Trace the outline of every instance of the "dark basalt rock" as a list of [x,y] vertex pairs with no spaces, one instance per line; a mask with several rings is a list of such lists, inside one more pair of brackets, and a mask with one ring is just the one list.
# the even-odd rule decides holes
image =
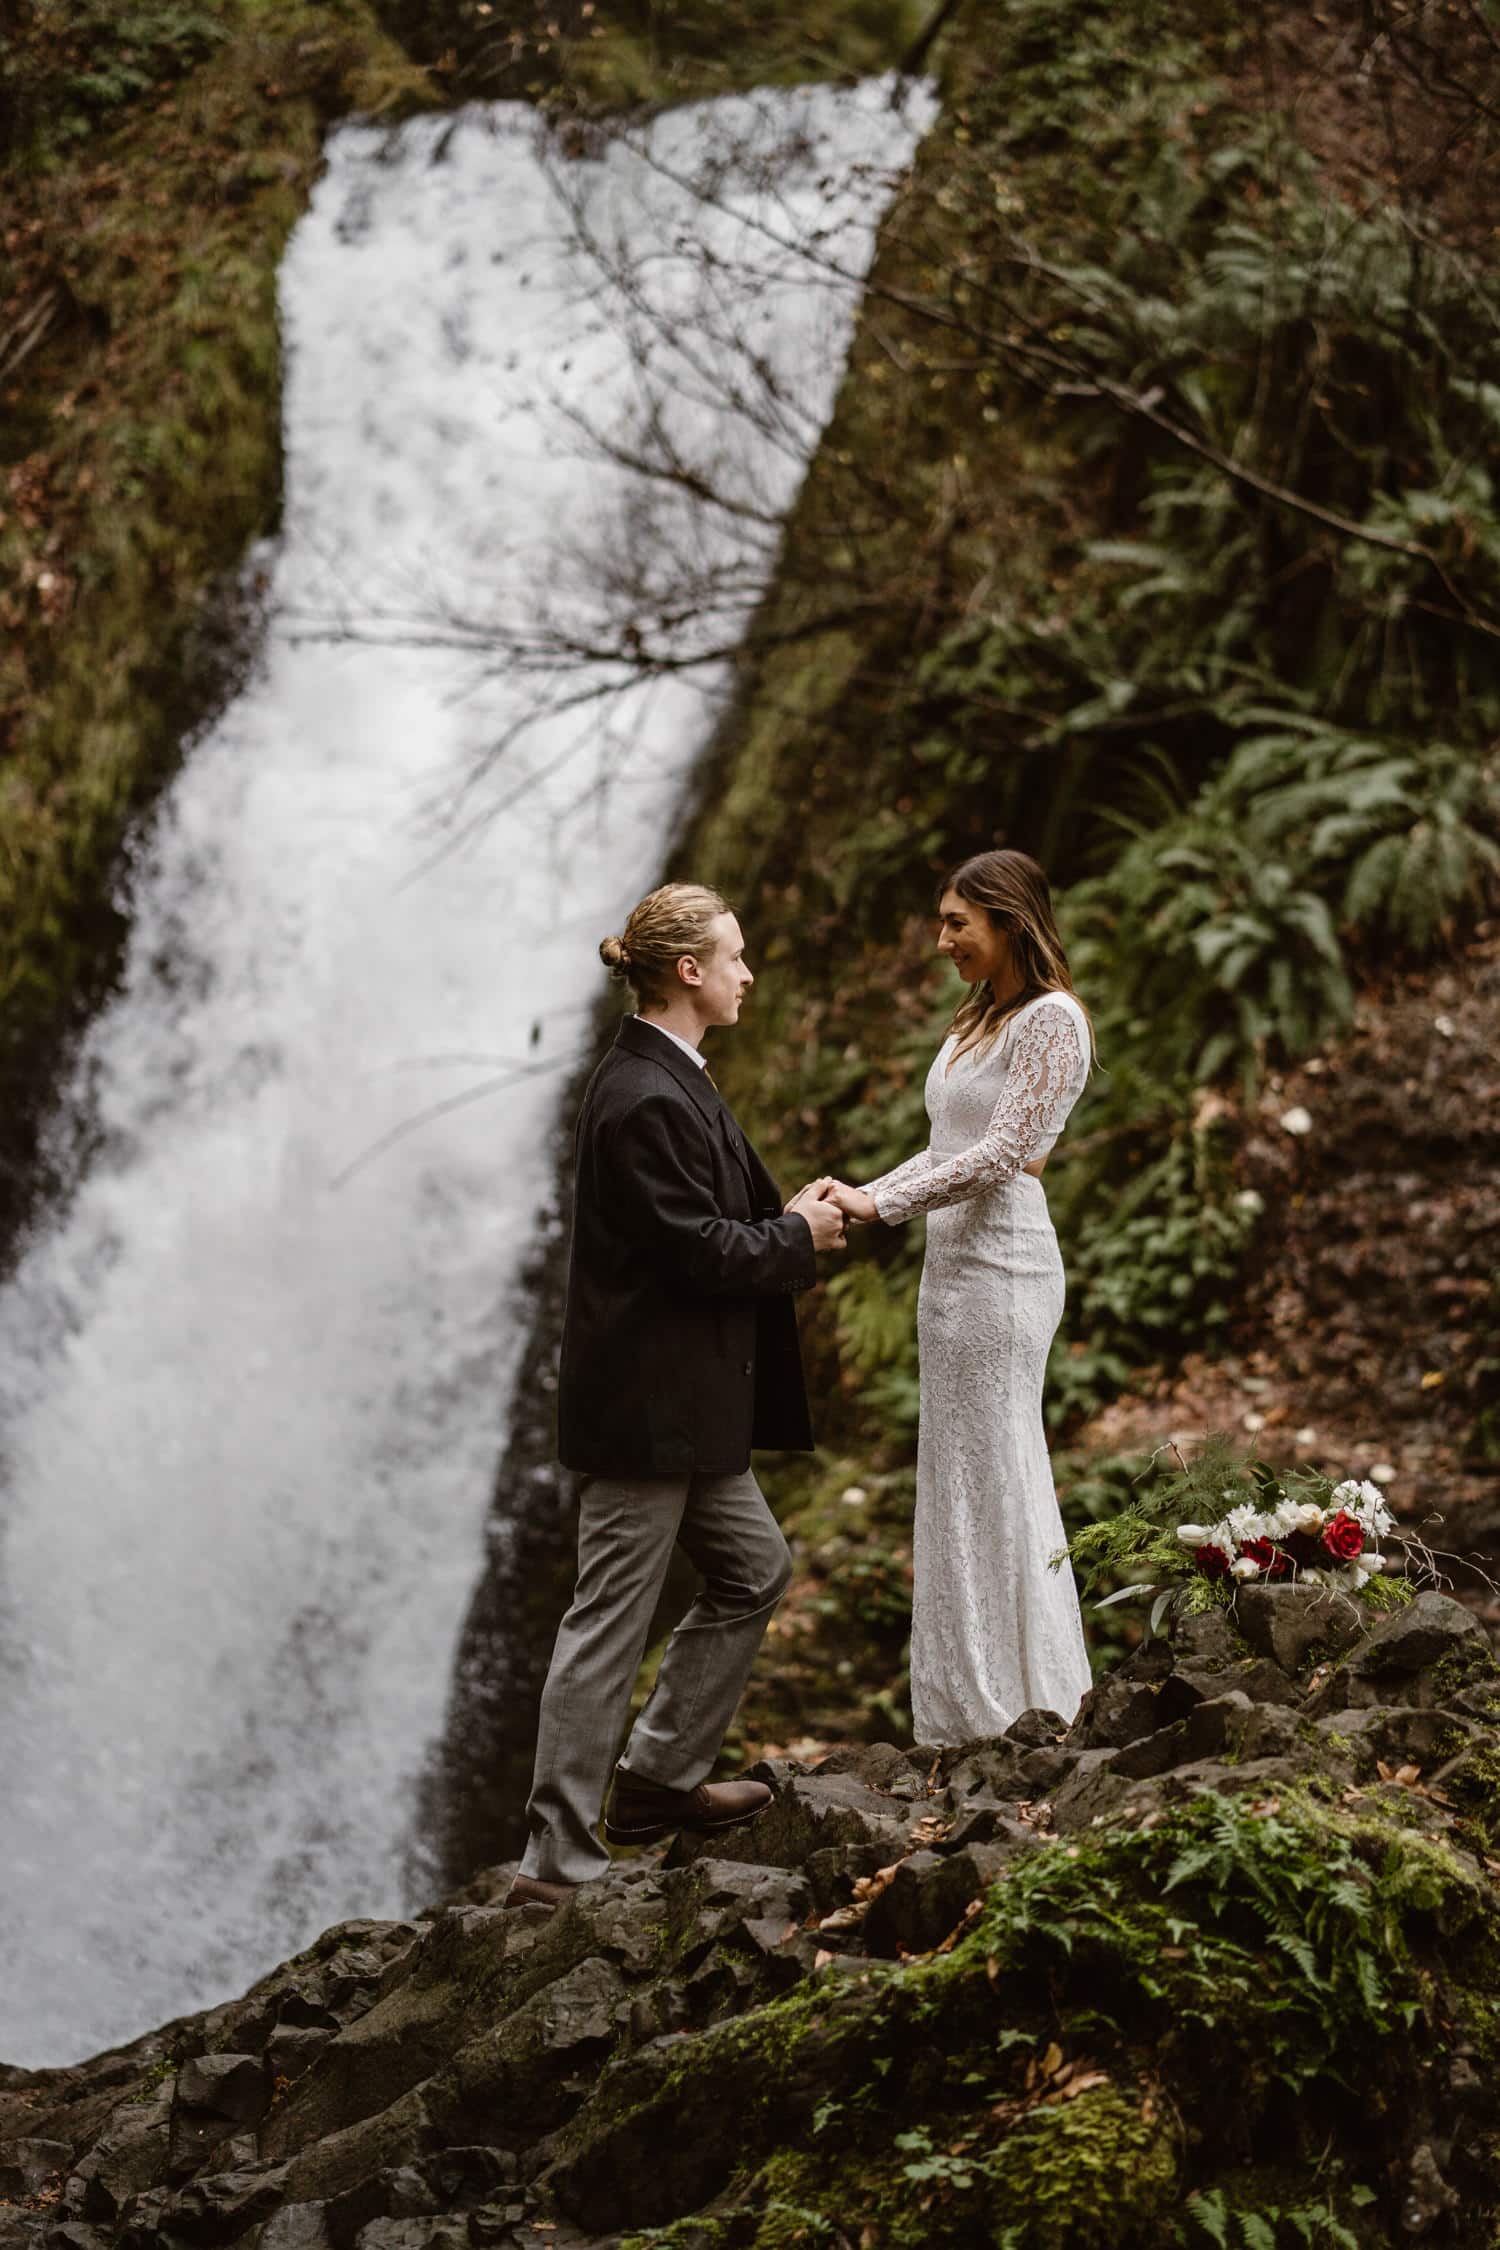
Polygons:
[[1028,1748],[1040,1748],[1058,1742],[1067,1732],[1068,1723],[1059,1713],[1044,1709],[1031,1709],[1024,1712],[1004,1730],[1003,1739]]
[[1337,1656],[1357,1642],[1368,1628],[1367,1613],[1355,1598],[1332,1590],[1314,1587],[1250,1585],[1241,1589],[1235,1600],[1235,1621],[1250,1651],[1270,1660],[1292,1678],[1315,1660]]
[[178,2073],[175,2092],[180,2107],[239,2124],[255,2124],[264,2113],[270,2095],[262,2058],[245,2054],[217,2053],[190,2058]]
[[890,1956],[926,1952],[942,1944],[961,1926],[967,1909],[998,1878],[1014,1854],[1014,1847],[1001,1843],[972,1843],[954,1852],[920,1851],[902,1861],[890,1883],[876,1897],[863,1922],[863,1948],[871,1954]]
[[[1347,1661],[1350,1678],[1380,1685],[1386,1692],[1397,1682],[1408,1683],[1412,1692],[1399,1698],[1432,1705],[1459,1688],[1496,1675],[1498,1669],[1489,1638],[1476,1617],[1460,1603],[1435,1591],[1425,1591],[1407,1607],[1386,1617]],[[1399,1700],[1388,1692],[1372,1700]]]
[[32,2196],[63,2175],[71,2163],[72,2149],[66,2142],[22,2137],[6,2143],[0,2151],[0,2200],[9,2201]]

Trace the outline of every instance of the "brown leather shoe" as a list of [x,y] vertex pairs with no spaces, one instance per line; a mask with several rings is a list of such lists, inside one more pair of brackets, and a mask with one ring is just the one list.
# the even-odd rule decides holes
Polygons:
[[552,1883],[517,1873],[503,1902],[506,1908],[538,1903],[552,1909],[564,1903],[573,1895],[576,1885]]
[[703,1834],[735,1826],[761,1812],[772,1801],[772,1791],[764,1784],[750,1780],[700,1784],[692,1790],[674,1790],[618,1768],[605,1821],[605,1837],[613,1844],[636,1845],[654,1841],[677,1829]]

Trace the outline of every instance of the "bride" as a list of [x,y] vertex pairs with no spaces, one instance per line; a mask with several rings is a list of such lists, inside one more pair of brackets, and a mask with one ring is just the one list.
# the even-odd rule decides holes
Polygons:
[[829,1189],[849,1219],[894,1225],[930,1212],[918,1311],[920,1390],[911,1676],[917,1742],[948,1746],[999,1734],[1026,1708],[1048,1708],[1071,1720],[1091,1678],[1072,1575],[1048,1565],[1064,1540],[1042,1421],[1042,1378],[1064,1300],[1064,1275],[1041,1181],[1043,1165],[1092,1067],[1093,1043],[1089,1014],[1073,992],[1044,873],[1027,854],[1002,848],[969,858],[949,877],[940,895],[938,947],[970,986],[926,1080],[931,1146],[862,1188],[834,1182]]

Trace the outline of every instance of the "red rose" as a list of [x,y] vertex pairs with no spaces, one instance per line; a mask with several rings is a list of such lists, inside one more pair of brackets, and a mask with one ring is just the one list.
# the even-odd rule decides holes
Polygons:
[[1364,1529],[1353,1516],[1341,1509],[1321,1532],[1321,1542],[1328,1554],[1341,1561],[1351,1561],[1363,1552],[1365,1541]]
[[1194,1562],[1201,1573],[1210,1580],[1216,1580],[1224,1576],[1230,1568],[1230,1556],[1216,1544],[1205,1544],[1194,1551]]
[[1258,1563],[1264,1576],[1273,1580],[1286,1576],[1291,1566],[1288,1557],[1276,1547],[1269,1538],[1259,1537],[1242,1543],[1240,1551],[1242,1555]]

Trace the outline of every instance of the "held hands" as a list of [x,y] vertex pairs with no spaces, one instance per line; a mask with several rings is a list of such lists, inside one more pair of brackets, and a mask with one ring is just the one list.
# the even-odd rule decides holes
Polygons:
[[865,1191],[836,1180],[826,1182],[826,1196],[836,1204],[846,1219],[861,1223],[875,1223],[880,1217],[873,1197]]
[[835,1183],[823,1177],[804,1186],[785,1206],[786,1212],[797,1212],[805,1219],[811,1231],[815,1250],[820,1251],[845,1247],[844,1214],[829,1192]]

